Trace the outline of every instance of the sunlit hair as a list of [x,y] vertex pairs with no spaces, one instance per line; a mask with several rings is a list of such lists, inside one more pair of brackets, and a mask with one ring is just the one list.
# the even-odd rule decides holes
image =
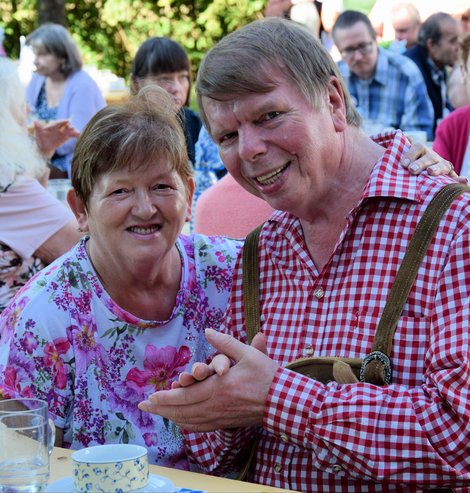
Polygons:
[[45,162],[37,153],[35,144],[28,134],[26,127],[26,107],[24,99],[24,89],[19,78],[16,64],[5,57],[0,57],[0,177],[0,191],[16,180],[19,176],[26,175],[38,178],[45,170]]
[[467,70],[467,64],[470,52],[470,33],[468,33],[461,39],[460,44],[460,57],[465,70]]
[[78,47],[74,40],[66,28],[61,25],[52,23],[45,23],[26,37],[26,43],[36,50],[51,54],[62,60],[59,70],[66,77],[81,69],[83,64],[81,55]]
[[187,99],[184,103],[184,106],[189,106],[192,83],[190,61],[183,47],[176,42],[168,38],[162,37],[154,37],[145,41],[139,48],[132,62],[131,75],[131,91],[135,94],[139,89],[138,84],[139,80],[149,76],[157,76],[163,73],[171,73],[183,71],[187,71],[189,78],[189,87]]
[[285,19],[271,17],[256,21],[224,37],[204,58],[199,70],[196,85],[200,114],[210,132],[210,126],[204,109],[203,98],[207,97],[216,100],[224,101],[236,96],[253,93],[267,93],[275,89],[275,83],[272,79],[273,72],[285,77],[295,84],[303,95],[317,108],[323,104],[325,92],[332,77],[338,78],[344,96],[348,123],[354,126],[360,126],[361,120],[353,106],[339,70],[329,54],[319,41],[303,26]]
[[193,170],[188,160],[183,130],[176,114],[176,108],[170,96],[163,88],[149,86],[143,88],[138,94],[131,97],[122,105],[110,105],[101,110],[92,118],[79,138],[74,153],[72,164],[72,184],[78,196],[87,205],[95,183],[101,175],[124,169],[141,169],[144,173],[150,166],[158,166],[162,161],[170,163],[171,169],[176,171],[188,189]]
[[415,24],[421,24],[421,19],[420,14],[418,10],[414,4],[407,2],[399,2],[391,6],[391,15],[392,21],[396,17],[401,13],[406,12],[408,18]]

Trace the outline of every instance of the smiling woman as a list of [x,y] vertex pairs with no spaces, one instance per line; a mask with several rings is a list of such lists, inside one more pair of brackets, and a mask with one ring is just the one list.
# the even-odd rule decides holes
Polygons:
[[74,190],[69,193],[69,202],[81,229],[87,234],[79,244],[43,271],[21,293],[0,318],[0,388],[6,397],[32,395],[47,400],[58,432],[59,444],[76,449],[102,443],[135,443],[148,447],[150,462],[187,469],[188,464],[178,430],[160,417],[144,415],[136,406],[151,393],[170,388],[181,372],[209,355],[210,349],[203,334],[206,327],[218,327],[226,306],[234,265],[241,243],[235,240],[179,235],[189,213],[194,186],[191,167],[187,159],[183,133],[169,95],[162,88],[145,88],[124,105],[104,108],[93,117],[78,141],[72,165],[72,182]]

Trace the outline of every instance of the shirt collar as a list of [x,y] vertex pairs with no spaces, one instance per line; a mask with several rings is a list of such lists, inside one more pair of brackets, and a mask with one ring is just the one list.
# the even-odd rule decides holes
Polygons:
[[389,63],[388,57],[384,49],[378,46],[378,57],[376,69],[374,75],[372,79],[384,86],[388,83],[388,79]]

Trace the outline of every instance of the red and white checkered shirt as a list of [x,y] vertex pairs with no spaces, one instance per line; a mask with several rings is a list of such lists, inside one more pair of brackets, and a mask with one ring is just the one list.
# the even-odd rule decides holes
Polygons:
[[[279,369],[272,383],[266,403],[263,427],[248,480],[273,486],[305,492],[337,492],[420,491],[450,485],[458,491],[470,491],[470,354],[469,349],[470,243],[470,195],[465,193],[454,202],[443,218],[421,266],[394,335],[392,355],[393,383],[382,388],[366,383],[342,385],[332,382],[325,385],[289,370]],[[360,200],[347,217],[348,221],[323,272],[318,272],[306,249],[299,220],[286,213],[276,212],[262,230],[259,249],[261,314],[262,330],[267,336],[269,356],[284,366],[299,357],[318,356],[363,357],[370,352],[376,328],[398,269],[415,228],[431,198],[450,180],[446,177],[432,178],[425,172],[416,179],[397,164],[408,143],[401,132],[382,135],[377,142],[387,147],[383,157],[374,168]],[[186,435],[193,459],[206,470],[219,474],[240,463],[246,456],[253,430],[241,430]],[[243,308],[242,267],[239,258],[226,323],[226,330],[246,342]]]

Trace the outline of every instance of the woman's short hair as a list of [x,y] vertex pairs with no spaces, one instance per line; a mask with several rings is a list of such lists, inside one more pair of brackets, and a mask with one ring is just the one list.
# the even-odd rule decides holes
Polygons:
[[61,25],[52,23],[45,23],[26,37],[26,43],[36,49],[53,55],[62,60],[60,67],[61,73],[66,77],[81,69],[83,64],[81,55],[78,47],[74,40],[66,28]]
[[188,160],[184,134],[171,97],[165,90],[157,86],[148,86],[141,89],[137,95],[132,96],[122,105],[110,105],[101,110],[92,118],[79,138],[74,153],[72,164],[72,184],[78,197],[87,205],[95,183],[100,176],[117,170],[146,168],[155,165],[162,157],[168,160],[181,178],[187,190],[194,172]]
[[183,47],[176,42],[166,37],[154,37],[145,41],[139,48],[133,60],[131,71],[132,84],[131,88],[134,93],[138,91],[136,82],[148,76],[156,76],[165,73],[170,73],[182,71],[187,71],[189,76],[189,88],[187,101],[184,104],[186,107],[189,103],[192,82],[190,61],[188,56]]
[[233,96],[254,93],[268,93],[274,89],[275,84],[272,80],[272,71],[276,70],[294,83],[305,97],[316,107],[320,106],[326,88],[332,77],[336,77],[341,87],[345,102],[348,123],[355,126],[360,126],[361,120],[351,101],[350,97],[336,64],[321,43],[303,26],[283,18],[271,17],[253,22],[223,38],[204,58],[199,69],[196,85],[200,113],[206,127],[210,132],[210,126],[205,112],[202,98],[206,97],[218,100],[230,100]]

